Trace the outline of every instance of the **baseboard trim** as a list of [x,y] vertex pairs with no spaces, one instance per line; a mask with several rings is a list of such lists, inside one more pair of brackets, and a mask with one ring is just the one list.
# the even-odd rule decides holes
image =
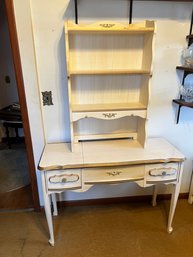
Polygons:
[[[139,202],[150,202],[152,198],[152,195],[142,195],[138,196],[131,196],[123,197],[107,198],[91,199],[77,200],[67,201],[63,201],[57,202],[58,207],[60,208],[70,206],[82,206],[97,205],[116,204],[120,203]],[[157,200],[159,201],[164,200],[170,200],[171,198],[171,194],[161,194],[157,196]],[[188,199],[188,193],[182,193],[179,195],[179,199]]]

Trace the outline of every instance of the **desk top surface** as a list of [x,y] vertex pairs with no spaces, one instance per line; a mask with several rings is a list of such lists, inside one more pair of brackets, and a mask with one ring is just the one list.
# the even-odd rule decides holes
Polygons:
[[70,143],[58,143],[46,144],[38,167],[39,170],[44,170],[65,169],[72,168],[95,167],[115,166],[122,165],[126,165],[143,164],[152,163],[175,162],[180,162],[184,161],[185,157],[173,146],[163,138],[147,138],[146,148],[142,148],[138,143],[134,141],[132,142],[126,139],[122,140],[95,141],[85,142],[81,142],[74,144],[74,150],[75,151],[71,152],[70,147]]

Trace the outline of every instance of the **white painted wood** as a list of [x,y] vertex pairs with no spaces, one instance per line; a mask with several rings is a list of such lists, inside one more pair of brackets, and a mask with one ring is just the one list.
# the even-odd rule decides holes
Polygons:
[[177,181],[179,172],[179,164],[177,163],[163,163],[163,164],[145,165],[145,169],[146,175],[145,177],[146,179],[145,183],[148,185],[150,184],[154,184],[158,182],[164,182],[164,183],[172,181]]
[[98,168],[85,168],[83,171],[83,183],[86,184],[91,184],[114,183],[118,183],[132,181],[144,180],[144,177],[145,169],[144,165],[138,165],[134,166],[127,166],[119,167],[121,166],[110,167],[102,168],[104,167]]
[[151,32],[153,32],[154,28],[154,22],[152,21],[144,21],[133,24],[127,24],[129,23],[123,24],[116,22],[116,23],[112,21],[105,22],[105,21],[102,22],[100,21],[93,24],[87,24],[77,25],[70,21],[68,21],[68,29],[70,33],[76,33],[95,32],[104,32],[117,33],[117,32],[121,34],[123,33],[136,34],[145,34]]
[[[137,116],[128,116],[118,119],[112,119],[104,120],[100,119],[92,118],[81,119],[76,122],[74,122],[74,129],[75,137],[78,138],[84,137],[85,140],[86,138],[90,141],[90,138],[95,139],[99,139],[100,137],[99,135],[104,135],[100,138],[104,138],[104,137],[106,133],[107,137],[105,138],[121,138],[119,137],[125,138],[125,135],[130,135],[134,133],[134,136],[137,132],[137,136],[136,140],[139,142],[138,146],[140,147],[144,146],[146,137],[145,136],[145,126],[146,120],[141,118]],[[141,136],[139,136],[139,131],[141,131]]]
[[71,150],[70,143],[57,143],[53,144],[47,144],[45,147],[44,152],[39,163],[39,169],[42,170],[48,170],[63,169],[67,169],[69,165],[70,168],[83,165],[83,157],[82,148],[81,144],[75,144],[74,150],[72,154]]
[[180,190],[181,182],[183,171],[183,163],[178,164],[180,165],[179,172],[178,183],[171,185],[173,186],[172,195],[170,206],[168,221],[168,224],[167,229],[168,233],[172,233],[173,229],[172,224],[173,219],[176,207],[179,194]]
[[[72,105],[85,104],[89,104],[91,105],[96,104],[100,105],[107,104],[111,104],[115,105],[113,109],[118,108],[120,104],[124,105],[126,109],[130,107],[128,106],[134,104],[131,107],[138,109],[138,104],[142,104],[141,108],[147,107],[148,97],[148,85],[149,75],[145,75],[137,74],[139,75],[130,74],[132,75],[122,74],[123,75],[115,74],[107,74],[102,76],[96,75],[71,76],[72,98]],[[117,107],[115,104],[119,104]]]
[[45,181],[46,183],[45,176],[45,172],[42,172],[41,175],[42,187],[43,193],[44,205],[46,217],[49,231],[50,237],[49,242],[51,246],[54,246],[54,237],[53,224],[51,210],[51,206],[50,197],[46,188],[46,186]]
[[[98,184],[121,183],[133,181],[142,187],[154,186],[152,205],[156,206],[157,185],[161,183],[168,184],[172,184],[173,188],[172,197],[169,214],[167,230],[169,234],[173,231],[172,223],[180,188],[182,176],[184,156],[170,144],[166,140],[159,138],[147,139],[147,148],[140,148],[136,142],[128,143],[128,140],[119,140],[77,143],[77,152],[72,152],[69,148],[69,144],[64,143],[56,144],[46,144],[39,166],[39,170],[45,170],[41,173],[44,196],[45,209],[50,235],[50,244],[54,246],[54,239],[49,194],[55,193],[56,187],[52,188],[50,185],[50,179],[53,178],[52,182],[58,185],[59,194],[69,188],[64,186],[61,182],[60,178],[66,174],[80,177],[82,172],[82,183],[79,189],[79,192],[88,190],[89,187]],[[70,183],[78,183],[79,179]],[[56,203],[54,198],[54,205]],[[56,170],[57,168],[62,170]],[[66,168],[69,170],[64,170]],[[71,188],[73,190],[73,185]]]
[[[142,147],[145,147],[146,131],[145,120],[139,120],[138,116],[145,119],[147,115],[147,108],[149,96],[149,80],[152,58],[152,43],[154,31],[154,22],[146,21],[139,24],[126,25],[110,22],[99,22],[91,25],[75,24],[71,22],[65,22],[67,66],[70,113],[71,143],[77,142],[78,138],[93,139],[105,139],[105,135],[109,138],[116,138],[116,134],[120,135],[126,131],[138,133],[138,139]],[[132,115],[137,117],[130,122],[116,120],[117,124],[110,122],[103,124],[96,119],[110,120]],[[95,118],[95,120],[89,119],[85,121],[84,119],[90,117]],[[73,125],[73,121],[78,121],[82,120]]]
[[94,112],[73,112],[72,115],[72,120],[74,121],[78,121],[79,119],[88,118],[92,118],[108,120],[112,120],[119,119],[126,116],[138,116],[142,118],[146,118],[146,111],[137,111],[134,110],[130,111],[112,111]]
[[48,144],[46,145],[39,164],[39,170],[49,170],[90,167],[107,166],[125,165],[138,164],[142,164],[161,163],[174,162],[183,162],[185,157],[174,147],[163,138],[147,138],[146,148],[140,147],[139,143],[135,141],[123,140],[114,140],[82,142],[75,144],[76,151],[72,153],[70,149],[70,143],[64,143]]
[[71,189],[76,189],[81,187],[82,183],[81,174],[81,170],[79,169],[72,169],[68,170],[68,169],[66,170],[55,170],[49,171],[46,173],[46,177],[47,185],[48,190],[54,190]]
[[80,141],[84,141],[99,140],[118,139],[134,140],[137,140],[137,133],[133,132],[119,132],[121,133],[103,134],[93,134],[87,135],[89,134],[83,135],[76,135],[74,136],[76,144],[77,143]]
[[108,164],[112,166],[116,165],[116,163],[121,163],[126,164],[130,163],[135,164],[144,162],[145,163],[150,162],[157,160],[159,164],[159,162],[166,162],[170,161],[171,162],[177,160],[179,161],[184,159],[183,155],[163,139],[161,138],[148,138],[146,144],[146,149],[140,147],[139,143],[135,141],[121,140],[104,141],[92,142],[83,142],[84,161],[84,165],[87,166],[91,165],[94,163],[95,165]]

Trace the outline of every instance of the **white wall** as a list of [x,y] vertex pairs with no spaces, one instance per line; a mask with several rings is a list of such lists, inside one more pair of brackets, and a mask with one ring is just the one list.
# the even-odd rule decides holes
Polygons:
[[[36,168],[38,165],[39,161],[45,142],[44,135],[44,131],[42,119],[39,91],[38,78],[36,68],[35,51],[33,41],[33,34],[31,20],[30,0],[14,0],[14,8],[16,23],[19,46],[21,62],[22,64],[22,68],[25,90],[28,112],[31,133],[33,150]],[[40,175],[37,171],[39,194],[40,192],[40,200],[42,204],[41,192]]]
[[[186,42],[185,37],[189,32],[191,11],[193,6],[192,3],[139,1],[134,2],[133,15],[133,22],[145,19],[155,20],[157,24],[157,32],[155,38],[155,55],[153,69],[151,100],[149,108],[148,136],[152,137],[159,136],[164,137],[180,150],[186,157],[185,166],[185,170],[182,183],[181,192],[188,192],[192,168],[193,146],[192,140],[193,136],[193,113],[191,109],[186,108],[182,108],[180,123],[176,126],[175,121],[177,108],[172,103],[172,99],[178,97],[180,82],[179,77],[176,72],[176,66],[180,64],[180,57],[182,49],[186,46]],[[67,7],[68,1],[60,0],[33,0],[31,3],[32,26],[34,34],[35,54],[37,65],[37,69],[39,84],[39,91],[53,91],[53,105],[42,107],[45,132],[45,137],[47,142],[69,141],[69,124],[67,86],[66,74],[63,24],[65,19],[74,18],[74,11],[73,0]],[[128,20],[128,1],[123,1],[107,0],[101,1],[81,0],[79,6],[79,22],[87,22],[99,20],[116,20],[124,22]],[[150,192],[150,189],[143,190],[132,184],[124,184],[117,186],[96,186],[87,192],[82,194],[70,193],[65,194],[66,199],[77,199],[122,196],[137,194],[145,194]],[[26,24],[17,22],[17,26],[20,31],[20,47],[23,52],[23,69],[25,69],[25,76],[28,77],[31,73],[30,67],[26,68],[27,47],[22,41],[26,32]],[[30,14],[28,9],[27,15],[21,0],[14,0],[17,5],[17,13],[25,12],[26,19],[29,19]],[[36,107],[30,115],[30,120],[32,124],[37,110],[39,111],[38,102]],[[29,100],[34,93],[34,86],[27,93]],[[37,128],[32,140],[36,141],[39,134]],[[38,151],[35,151],[36,159],[40,156]],[[167,192],[164,187],[161,192]],[[31,45],[31,38],[27,42]],[[18,14],[16,19],[21,20]],[[34,130],[34,123],[31,128]]]

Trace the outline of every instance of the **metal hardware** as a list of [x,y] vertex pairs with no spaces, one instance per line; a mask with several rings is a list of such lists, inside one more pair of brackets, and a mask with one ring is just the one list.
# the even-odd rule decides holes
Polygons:
[[77,1],[79,0],[74,0],[75,10],[75,23],[78,24],[78,8]]
[[103,113],[103,116],[106,118],[112,118],[116,116],[118,114],[116,113]]
[[149,170],[149,175],[155,177],[159,177],[170,176],[175,175],[177,171],[176,170],[176,169],[170,167],[168,168],[156,168]]
[[116,25],[114,24],[100,24],[99,26],[106,28],[110,28]]
[[130,0],[130,4],[129,15],[129,24],[133,23],[132,22],[132,18],[133,6],[133,0]]
[[43,106],[44,105],[53,105],[52,96],[52,91],[45,91],[40,93],[42,93]]
[[121,174],[123,172],[117,171],[113,171],[111,172],[106,172],[106,174],[108,174],[110,176],[116,176]]
[[52,176],[49,178],[49,182],[54,184],[61,183],[73,183],[78,181],[79,179],[79,175],[75,174],[71,173],[73,174],[68,174],[56,175]]
[[[133,0],[128,0],[130,1],[129,14],[129,24],[133,23],[132,22],[132,18],[133,6]],[[77,4],[78,0],[74,0],[75,14],[75,23],[78,24],[78,2]],[[108,28],[109,28],[109,26],[105,27]],[[106,25],[110,25],[112,24],[108,24]],[[110,27],[112,27],[111,25]],[[114,24],[113,25],[114,27]]]
[[189,35],[193,34],[192,33],[193,19],[193,9],[192,11],[191,19],[190,28]]

